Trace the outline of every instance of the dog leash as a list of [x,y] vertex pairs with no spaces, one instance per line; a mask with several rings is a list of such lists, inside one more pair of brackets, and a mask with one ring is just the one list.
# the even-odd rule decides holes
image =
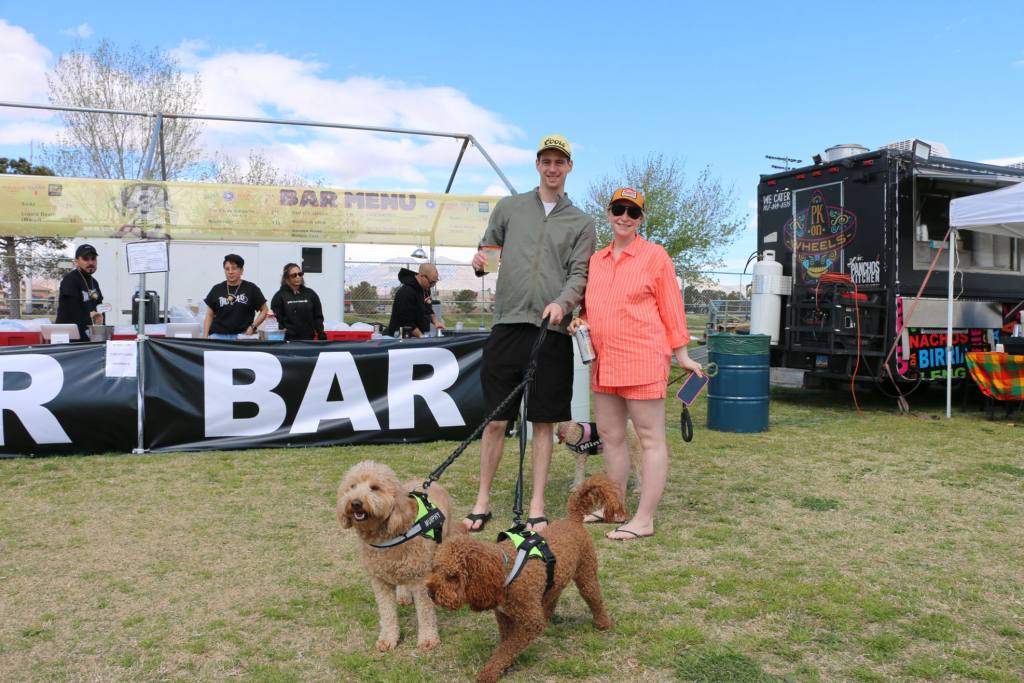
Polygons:
[[513,504],[513,527],[497,534],[497,541],[509,540],[516,549],[516,557],[512,568],[507,577],[504,585],[507,586],[518,576],[528,559],[533,558],[541,559],[545,563],[546,571],[545,594],[554,584],[554,575],[556,560],[546,541],[541,534],[527,529],[522,519],[523,509],[523,482],[527,441],[526,416],[529,397],[529,387],[536,369],[536,358],[548,327],[546,318],[531,353],[531,361],[526,372],[526,380],[522,390],[523,394],[521,416],[522,426],[519,431],[519,462]]
[[[438,481],[445,471],[465,450],[469,445],[481,435],[485,427],[510,405],[513,400],[519,396],[520,392],[525,392],[528,385],[533,379],[536,369],[539,350],[547,332],[548,326],[548,316],[542,320],[538,336],[531,351],[530,358],[523,379],[482,422],[473,432],[456,447],[453,451],[428,477],[421,486],[426,491],[432,483]],[[520,430],[521,449],[525,449],[525,430]],[[521,487],[521,470],[518,486]]]

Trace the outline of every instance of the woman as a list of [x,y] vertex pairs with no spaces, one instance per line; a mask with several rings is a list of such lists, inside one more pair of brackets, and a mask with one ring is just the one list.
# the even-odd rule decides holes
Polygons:
[[304,285],[304,273],[296,263],[289,263],[284,266],[280,289],[272,296],[271,309],[276,317],[280,328],[285,331],[285,339],[290,340],[312,340],[324,338],[324,319],[320,299],[314,291]]
[[242,279],[244,260],[240,255],[229,254],[224,257],[223,266],[225,277],[225,282],[214,285],[204,300],[208,308],[204,321],[203,336],[213,339],[236,339],[239,334],[253,334],[268,314],[266,299],[256,285]]
[[[614,237],[612,243],[591,256],[582,318],[569,325],[573,333],[583,320],[589,324],[596,357],[591,367],[595,414],[603,444],[607,476],[617,483],[624,500],[630,464],[626,442],[626,420],[631,418],[641,443],[641,494],[634,518],[607,534],[608,539],[625,541],[651,536],[654,532],[654,516],[667,479],[668,465],[664,404],[671,354],[683,369],[701,374],[701,365],[688,357],[686,345],[689,340],[682,297],[671,258],[662,247],[646,241],[636,233],[644,216],[644,196],[633,188],[616,189],[606,212]],[[591,523],[607,521],[618,523],[624,520],[604,520],[600,509],[585,520]]]

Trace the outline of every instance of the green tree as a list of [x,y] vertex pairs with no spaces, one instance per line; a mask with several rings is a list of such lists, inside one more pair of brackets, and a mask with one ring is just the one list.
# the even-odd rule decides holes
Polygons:
[[595,218],[599,248],[611,242],[612,234],[606,213],[607,203],[616,187],[629,186],[640,190],[645,195],[645,219],[639,233],[646,239],[664,247],[674,261],[677,273],[689,280],[703,270],[720,265],[726,249],[737,237],[746,219],[735,210],[738,200],[734,188],[727,187],[706,168],[689,184],[682,164],[661,154],[652,154],[638,161],[621,160],[616,175],[602,177],[591,184],[584,202],[584,210]]
[[378,296],[377,289],[370,283],[366,281],[362,281],[350,289],[348,298],[352,301],[353,309],[356,313],[363,314],[372,314],[376,312],[378,303]]
[[457,290],[453,295],[452,299],[456,304],[456,308],[464,315],[472,314],[476,308],[476,302],[478,295],[477,291],[470,289]]
[[[75,49],[60,56],[52,75],[47,76],[51,104],[132,111],[185,114],[197,111],[201,93],[200,77],[182,74],[175,59],[168,53],[155,48],[147,52],[135,44],[122,53],[110,41],[103,41],[90,53]],[[153,121],[150,117],[116,115],[68,111],[59,113],[65,127],[54,146],[44,148],[48,164],[58,175],[103,178],[136,178],[142,176],[145,153],[152,137]],[[168,179],[179,177],[199,159],[201,122],[191,119],[163,119],[163,157],[160,161]]]
[[[11,317],[20,316],[23,308],[22,279],[26,276],[43,276],[50,277],[56,274],[59,267],[58,263],[67,245],[66,239],[51,237],[32,237],[5,235],[0,237],[0,256],[3,266],[0,276],[6,291]],[[54,176],[53,170],[45,166],[35,166],[23,158],[16,159],[0,158],[0,173],[45,176]],[[31,298],[31,290],[27,295]]]

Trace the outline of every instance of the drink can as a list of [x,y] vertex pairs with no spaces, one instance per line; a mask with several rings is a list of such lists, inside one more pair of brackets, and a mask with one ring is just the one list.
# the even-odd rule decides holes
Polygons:
[[589,327],[585,322],[578,326],[574,334],[579,350],[582,362],[585,364],[591,363],[596,357],[590,334]]

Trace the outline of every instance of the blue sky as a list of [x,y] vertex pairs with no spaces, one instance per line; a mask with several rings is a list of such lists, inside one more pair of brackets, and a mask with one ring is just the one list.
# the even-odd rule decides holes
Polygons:
[[[580,200],[592,179],[614,173],[618,161],[662,153],[680,159],[692,177],[705,166],[738,192],[737,210],[752,221],[757,175],[771,171],[766,153],[806,159],[836,143],[859,143],[871,148],[913,136],[943,142],[954,157],[972,160],[1024,160],[1024,2],[949,2],[633,3],[578,2],[501,4],[437,2],[428,12],[422,3],[198,3],[32,3],[0,2],[0,100],[46,102],[45,73],[62,53],[78,44],[88,49],[105,37],[126,49],[133,42],[175,51],[184,68],[203,75],[206,113],[266,115],[469,132],[479,137],[520,192],[534,186],[533,149],[540,136],[559,131],[573,142],[575,167],[566,187]],[[393,138],[293,136],[216,128],[207,143],[238,156],[258,144],[282,167],[323,177],[331,184],[442,190],[456,152],[455,143],[407,144]],[[19,153],[52,132],[52,121],[0,110],[0,154]],[[499,190],[499,181],[476,157],[469,159],[454,190],[475,193]],[[727,268],[740,268],[755,244],[750,227],[727,255]]]

